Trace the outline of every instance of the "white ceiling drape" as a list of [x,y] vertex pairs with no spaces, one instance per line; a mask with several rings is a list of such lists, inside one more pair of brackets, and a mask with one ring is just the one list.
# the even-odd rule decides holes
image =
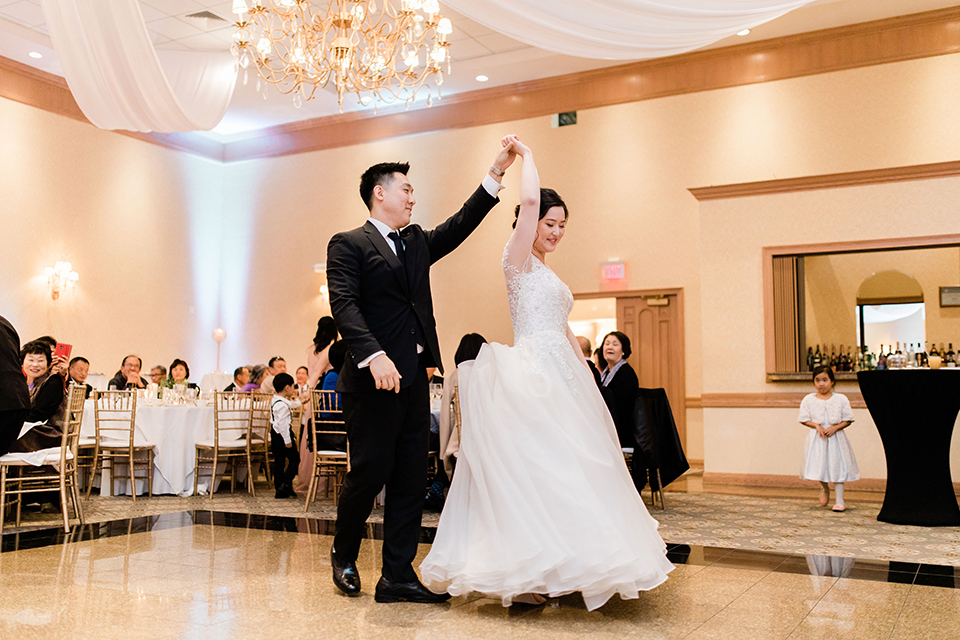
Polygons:
[[182,132],[213,129],[222,118],[231,100],[236,81],[233,57],[230,53],[164,52],[159,56],[151,41],[137,0],[43,0],[42,4],[48,29],[69,87],[84,115],[95,125],[104,129],[121,129],[145,132]]
[[529,45],[562,54],[599,59],[634,60],[674,55],[699,48],[774,19],[813,0],[549,0],[445,0],[444,4],[481,24]]

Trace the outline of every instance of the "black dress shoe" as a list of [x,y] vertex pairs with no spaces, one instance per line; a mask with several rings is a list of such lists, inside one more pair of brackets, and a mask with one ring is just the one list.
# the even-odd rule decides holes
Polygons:
[[392,582],[382,576],[376,587],[375,594],[375,601],[379,603],[393,603],[402,601],[420,603],[439,603],[447,601],[451,596],[446,593],[437,594],[431,591],[417,580],[410,582]]
[[360,595],[361,585],[359,575],[354,561],[340,561],[337,557],[335,550],[331,547],[331,563],[333,571],[333,582],[344,593],[351,597]]

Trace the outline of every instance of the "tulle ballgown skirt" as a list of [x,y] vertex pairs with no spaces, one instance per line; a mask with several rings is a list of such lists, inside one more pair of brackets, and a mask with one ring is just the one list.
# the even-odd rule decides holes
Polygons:
[[420,567],[422,579],[430,589],[455,595],[477,592],[500,598],[507,607],[518,594],[537,593],[553,597],[580,591],[589,610],[597,609],[615,594],[629,599],[664,582],[673,565],[665,557],[665,546],[626,469],[612,420],[589,372],[577,359],[568,344],[537,361],[522,349],[496,344],[484,345],[477,360],[460,365],[458,372],[463,423],[459,458],[432,550]]

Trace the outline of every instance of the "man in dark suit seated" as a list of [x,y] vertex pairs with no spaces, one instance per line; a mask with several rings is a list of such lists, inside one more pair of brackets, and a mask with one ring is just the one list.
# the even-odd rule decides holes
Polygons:
[[70,360],[68,368],[68,376],[69,374],[68,384],[72,383],[78,386],[85,387],[85,398],[88,398],[93,390],[92,386],[85,382],[89,371],[89,361],[85,358],[81,356],[77,356]]
[[250,380],[250,372],[248,368],[244,366],[242,366],[235,369],[233,382],[224,389],[225,392],[240,391]]
[[140,388],[145,388],[147,384],[146,380],[139,375],[142,365],[142,361],[137,355],[129,355],[124,358],[120,369],[108,383],[108,388],[113,389],[120,390]]

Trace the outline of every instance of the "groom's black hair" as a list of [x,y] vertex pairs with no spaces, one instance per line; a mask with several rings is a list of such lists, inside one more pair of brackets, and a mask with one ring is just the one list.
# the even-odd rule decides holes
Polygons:
[[395,173],[400,173],[406,175],[409,169],[409,162],[401,163],[380,163],[372,166],[365,171],[361,177],[360,188],[360,194],[362,199],[368,208],[368,210],[372,210],[373,194],[373,190],[375,186],[389,184],[389,178]]
[[[555,190],[547,188],[540,188],[540,202],[539,219],[543,219],[547,211],[556,206],[562,207],[564,211],[564,220],[568,220],[569,214],[567,206],[559,195]],[[520,212],[520,204],[515,207],[515,220],[512,225],[514,229]]]

